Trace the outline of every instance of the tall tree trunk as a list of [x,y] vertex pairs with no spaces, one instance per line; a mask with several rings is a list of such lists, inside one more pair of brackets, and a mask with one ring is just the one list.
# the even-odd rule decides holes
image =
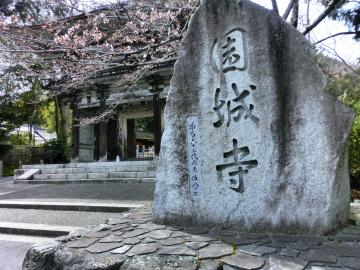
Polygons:
[[290,22],[292,26],[296,28],[298,27],[299,11],[299,0],[295,0],[294,5],[292,11],[292,16]]
[[57,138],[61,140],[65,140],[67,143],[68,137],[69,124],[68,122],[69,116],[68,118],[69,110],[69,105],[63,98],[59,97],[55,97],[56,112],[55,114],[56,128]]
[[58,100],[57,96],[54,97],[55,107],[55,115],[54,113],[55,120],[54,118],[55,122],[55,129],[58,140],[59,138],[59,127],[60,129],[59,120],[59,116],[58,109],[59,103],[58,105]]
[[32,134],[33,133],[32,129],[33,131],[32,124],[29,124],[28,127],[28,145],[31,146],[32,140]]

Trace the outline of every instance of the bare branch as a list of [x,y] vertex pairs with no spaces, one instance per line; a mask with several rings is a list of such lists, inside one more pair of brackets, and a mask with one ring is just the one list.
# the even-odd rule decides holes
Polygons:
[[[118,64],[114,63],[114,64],[110,69],[114,68],[114,67],[118,68],[129,69],[129,70],[142,66],[154,66],[164,64],[176,62],[177,58],[170,58],[168,59],[163,60],[148,62],[143,62],[132,64]],[[106,72],[109,70],[102,70],[100,72]],[[98,63],[94,63],[95,66]]]
[[340,59],[340,61],[344,63],[355,75],[360,76],[359,72],[354,69],[353,66],[352,66],[343,58],[337,53],[336,48],[337,47],[333,48],[332,48],[326,45],[322,45],[323,50],[324,49],[334,56]]
[[307,26],[305,31],[301,34],[306,35],[312,30],[322,21],[333,11],[340,2],[340,0],[332,0],[327,7],[318,17],[311,25]]
[[283,18],[286,20],[288,17],[294,5],[295,1],[296,0],[291,0],[288,5],[283,15]]
[[315,44],[315,45],[323,42],[331,38],[333,38],[337,36],[344,35],[350,35],[355,34],[358,32],[353,32],[349,31],[351,32],[341,32],[331,35],[320,40],[313,44]]
[[0,49],[0,52],[20,53],[34,53],[38,54],[49,53],[65,53],[69,51],[65,49],[43,50],[34,50],[28,49],[30,50],[22,49],[11,50],[9,49]]
[[279,13],[279,11],[278,7],[277,2],[276,0],[271,0],[273,9],[273,11],[277,13],[278,15]]

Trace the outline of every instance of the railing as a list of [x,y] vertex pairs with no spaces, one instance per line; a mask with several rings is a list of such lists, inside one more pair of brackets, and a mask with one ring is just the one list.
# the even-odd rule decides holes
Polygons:
[[147,148],[145,146],[141,145],[136,145],[136,158],[150,158],[155,157],[155,151],[154,146]]

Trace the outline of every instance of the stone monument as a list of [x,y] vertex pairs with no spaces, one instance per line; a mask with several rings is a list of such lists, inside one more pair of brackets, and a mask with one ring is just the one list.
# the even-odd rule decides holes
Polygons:
[[350,198],[347,155],[348,151],[348,138],[354,115],[350,109],[324,93],[325,78],[313,61],[311,49],[305,37],[275,13],[246,0],[204,0],[192,17],[187,34],[182,43],[171,84],[165,115],[165,129],[162,140],[156,187],[153,219],[155,223],[189,225],[215,225],[221,228],[228,228],[255,232],[308,233],[323,234],[337,229],[347,222]]

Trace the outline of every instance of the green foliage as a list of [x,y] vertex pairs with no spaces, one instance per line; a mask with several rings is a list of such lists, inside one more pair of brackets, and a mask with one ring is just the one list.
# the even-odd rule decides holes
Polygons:
[[68,159],[69,149],[65,140],[59,139],[52,139],[54,140],[50,140],[44,144],[45,152],[45,162],[50,164],[55,163],[67,163]]
[[351,72],[341,76],[339,75],[336,76],[327,72],[329,70],[324,70],[328,78],[327,91],[328,93],[337,97],[341,101],[354,109],[356,116],[354,124],[352,128],[349,140],[349,163],[352,186],[360,188],[360,75],[359,71]]
[[[332,19],[341,21],[345,22],[349,29],[355,32],[356,32],[355,36],[355,39],[360,39],[360,3],[359,1],[347,0],[339,0],[338,3],[337,8],[329,15]],[[327,1],[325,1],[324,4],[327,4]]]
[[13,165],[4,165],[3,174],[3,176],[13,176],[14,174],[14,170],[18,168],[17,166],[12,164]]
[[18,133],[11,133],[9,136],[8,143],[11,145],[27,145],[29,140],[29,133],[27,132],[20,132]]
[[17,97],[12,91],[11,84],[5,84],[0,87],[0,143],[5,143],[8,139],[10,132],[14,130],[17,125],[21,124],[21,122],[18,108],[16,106],[16,101]]
[[55,116],[56,110],[55,103],[56,102],[52,101],[51,102],[43,104],[39,109],[39,111],[41,122],[41,126],[48,132],[52,133],[56,132],[56,127]]
[[17,93],[14,89],[14,85],[10,82],[4,82],[0,87],[0,143],[20,144],[26,144],[25,135],[21,134],[21,138],[15,135],[11,135],[14,130],[24,124],[31,125],[36,125],[44,127],[49,132],[55,132],[55,107],[54,102],[50,102],[43,100],[42,96],[43,96],[41,84],[37,81],[34,81],[30,90],[22,93]]
[[0,158],[4,155],[5,155],[8,150],[11,149],[11,146],[7,144],[1,143],[0,141]]
[[358,187],[359,189],[360,187],[360,100],[356,103],[355,103],[353,107],[357,115],[354,123],[350,137],[349,154],[350,172],[352,179],[353,185]]
[[147,132],[152,132],[153,130],[154,122],[154,118],[152,117],[148,117],[144,118],[140,118],[136,119],[135,123],[136,125],[136,130]]

